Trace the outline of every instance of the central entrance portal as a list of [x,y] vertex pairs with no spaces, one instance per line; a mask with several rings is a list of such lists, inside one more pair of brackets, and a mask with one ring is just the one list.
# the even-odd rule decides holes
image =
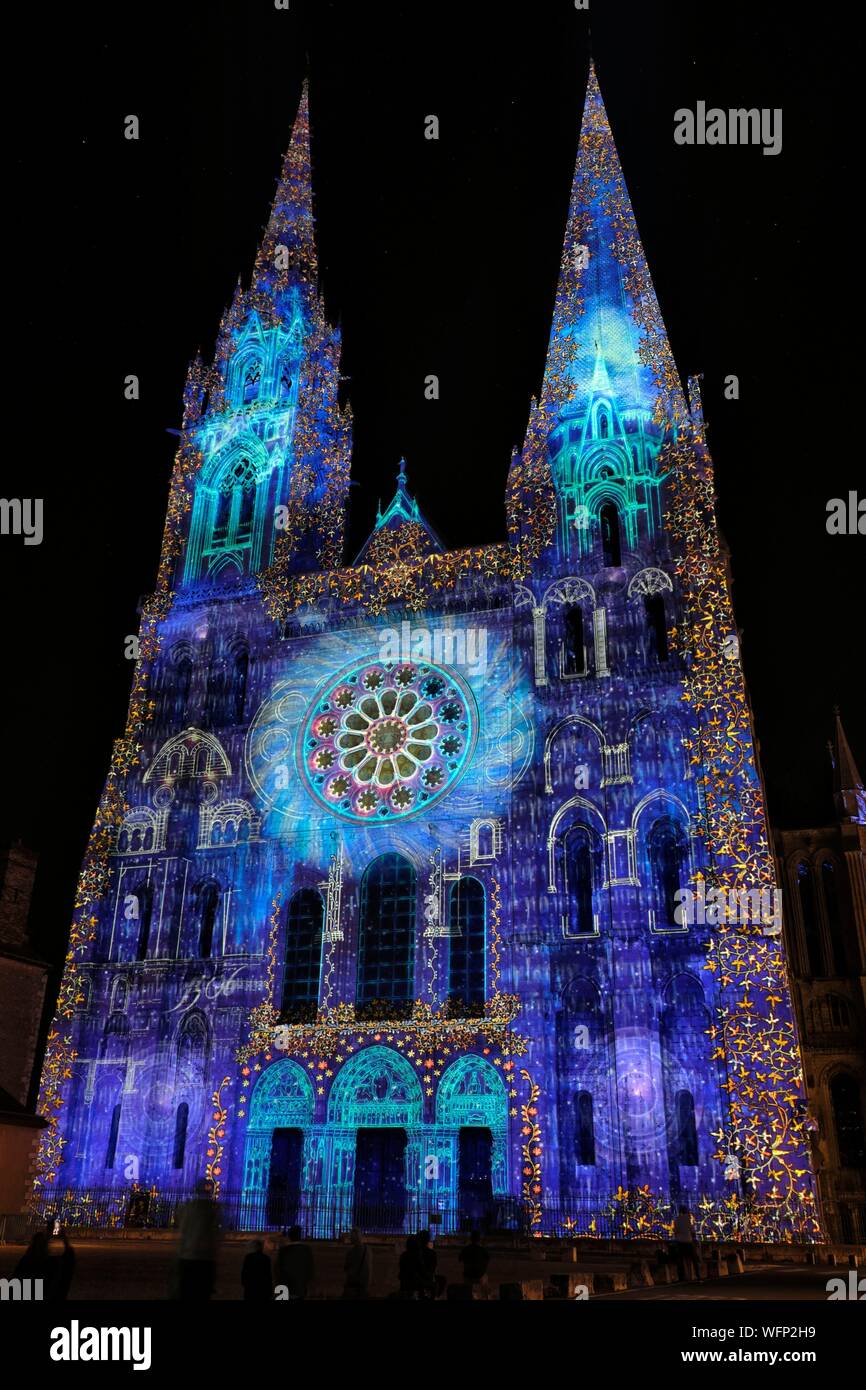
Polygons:
[[493,1143],[491,1129],[484,1127],[462,1127],[459,1132],[458,1199],[461,1224],[483,1229],[492,1221],[493,1211],[492,1154]]
[[288,1227],[296,1223],[299,1208],[303,1165],[303,1131],[299,1128],[279,1128],[274,1130],[272,1135],[267,1200],[267,1220],[269,1226]]
[[407,1132],[401,1128],[360,1128],[357,1132],[355,1163],[353,1222],[363,1229],[373,1229],[379,1231],[402,1231],[406,1208],[406,1160]]

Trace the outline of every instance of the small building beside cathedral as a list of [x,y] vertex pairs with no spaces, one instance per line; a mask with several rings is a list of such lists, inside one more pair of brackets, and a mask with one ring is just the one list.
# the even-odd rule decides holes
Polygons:
[[827,1231],[835,1240],[848,1243],[866,1240],[866,1044],[866,792],[841,721],[837,712],[832,750],[835,821],[826,827],[775,831],[774,836],[786,905],[785,916],[789,962],[803,1052],[810,1109],[810,1135]]
[[798,1041],[780,929],[766,909],[776,879],[696,381],[684,392],[665,331],[595,74],[590,73],[543,384],[521,447],[503,467],[508,531],[497,544],[450,551],[423,516],[423,484],[400,463],[395,492],[354,562],[342,544],[352,448],[352,415],[339,396],[340,341],[318,294],[306,89],[251,282],[225,312],[213,362],[191,365],[155,593],[145,606],[127,725],[117,743],[80,878],[68,960],[46,1056],[40,1105],[46,1119],[38,1187],[73,1214],[87,1192],[105,1206],[137,1188],[158,1205],[207,1178],[240,1227],[263,1230],[300,1222],[310,1232],[518,1227],[534,1232],[665,1233],[680,1201],[690,1204],[702,1235],[814,1240],[820,1233]]

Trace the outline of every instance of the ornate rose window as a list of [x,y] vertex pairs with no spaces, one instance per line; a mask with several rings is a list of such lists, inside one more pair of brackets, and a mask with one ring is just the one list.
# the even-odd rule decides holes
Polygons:
[[458,676],[429,663],[371,662],[353,666],[332,683],[312,705],[302,725],[298,753],[302,776],[317,799],[336,813],[354,820],[385,819],[408,816],[428,807],[454,787],[465,770],[476,740],[477,724],[474,697]]

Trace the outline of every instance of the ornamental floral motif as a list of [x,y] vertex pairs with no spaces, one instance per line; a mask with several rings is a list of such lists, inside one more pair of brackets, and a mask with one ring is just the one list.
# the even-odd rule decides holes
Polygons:
[[454,674],[429,663],[370,663],[363,663],[342,674],[313,704],[302,728],[298,759],[306,784],[317,799],[342,816],[355,820],[403,818],[424,808],[453,788],[464,772],[473,749],[477,725],[473,695]]

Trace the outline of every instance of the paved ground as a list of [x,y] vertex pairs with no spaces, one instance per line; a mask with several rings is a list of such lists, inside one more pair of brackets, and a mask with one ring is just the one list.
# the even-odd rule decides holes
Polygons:
[[744,1275],[695,1283],[636,1289],[621,1293],[595,1295],[595,1299],[661,1300],[762,1301],[827,1301],[827,1280],[835,1276],[847,1277],[847,1270],[829,1267],[797,1265],[793,1266],[761,1266],[750,1268]]
[[[77,1256],[76,1272],[71,1292],[73,1298],[98,1300],[159,1299],[167,1298],[174,1248],[169,1240],[135,1238],[127,1239],[73,1240]],[[746,1274],[697,1284],[676,1284],[592,1296],[598,1299],[751,1301],[774,1300],[827,1300],[826,1280],[845,1271],[799,1265],[750,1267]],[[498,1284],[529,1279],[549,1281],[555,1273],[573,1273],[582,1266],[532,1258],[523,1251],[494,1250],[490,1268],[491,1291],[498,1292]],[[340,1296],[345,1246],[329,1242],[314,1242],[316,1285],[313,1296],[332,1299]],[[370,1243],[373,1256],[372,1297],[385,1298],[397,1287],[398,1246],[394,1242]],[[219,1265],[216,1298],[226,1300],[241,1298],[240,1270],[246,1247],[243,1242],[226,1241]],[[461,1277],[457,1246],[439,1247],[439,1271],[450,1282],[459,1282]],[[9,1277],[23,1251],[23,1246],[0,1246],[0,1277]],[[627,1267],[622,1256],[593,1256],[590,1267],[599,1270]]]

